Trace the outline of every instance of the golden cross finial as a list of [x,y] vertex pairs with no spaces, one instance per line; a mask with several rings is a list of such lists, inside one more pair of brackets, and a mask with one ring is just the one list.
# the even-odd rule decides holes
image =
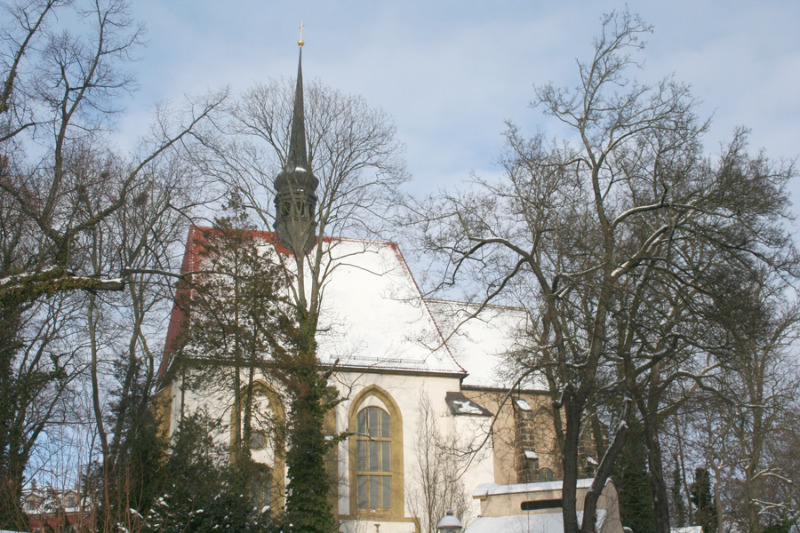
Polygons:
[[303,32],[304,24],[301,20],[301,23],[299,27],[300,31],[300,38],[298,41],[298,45],[301,47],[303,47],[304,43],[303,38]]

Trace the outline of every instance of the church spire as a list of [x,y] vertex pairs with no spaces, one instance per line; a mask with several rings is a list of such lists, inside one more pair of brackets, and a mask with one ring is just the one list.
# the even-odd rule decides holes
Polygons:
[[300,47],[299,54],[298,69],[294,103],[291,127],[290,142],[287,166],[290,169],[299,167],[308,170],[304,117],[303,85],[302,78],[302,47],[304,43],[302,39],[298,42]]
[[304,44],[301,25],[301,39],[297,42],[300,47],[294,105],[292,113],[289,150],[284,169],[276,177],[274,182],[276,214],[275,225],[278,241],[296,255],[307,254],[313,247],[316,241],[315,207],[317,198],[314,194],[319,181],[313,176],[307,154],[305,130],[302,74],[302,48]]

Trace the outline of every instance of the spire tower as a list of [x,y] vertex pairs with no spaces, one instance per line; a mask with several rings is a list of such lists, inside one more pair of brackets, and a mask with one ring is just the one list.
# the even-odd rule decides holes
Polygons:
[[319,181],[313,176],[308,159],[305,133],[302,70],[302,48],[304,44],[301,24],[301,38],[298,42],[300,48],[295,96],[291,124],[289,151],[284,168],[274,179],[276,215],[275,225],[278,241],[294,254],[307,254],[314,247],[316,240],[315,208],[317,199],[315,192]]

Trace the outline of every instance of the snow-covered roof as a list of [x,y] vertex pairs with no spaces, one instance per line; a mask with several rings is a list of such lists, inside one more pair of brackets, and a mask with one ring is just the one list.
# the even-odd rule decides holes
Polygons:
[[330,243],[329,253],[333,270],[324,287],[318,339],[319,348],[318,355],[323,363],[338,363],[339,368],[357,367],[464,374],[464,370],[455,360],[444,343],[442,336],[398,247],[395,243],[348,240],[337,240]]
[[[482,310],[478,304],[444,300],[428,299],[427,303],[445,338],[448,346],[459,364],[467,370],[468,375],[463,382],[464,386],[499,388],[506,388],[515,381],[517,369],[507,363],[506,355],[520,348],[519,340],[529,325],[530,316],[524,308],[492,305],[486,305]],[[546,390],[546,383],[537,379],[525,383],[524,388]]]
[[[529,315],[524,309],[491,305],[478,312],[478,305],[460,302],[424,299],[396,243],[340,239],[324,239],[326,267],[331,271],[324,284],[318,334],[318,355],[324,364],[336,364],[339,369],[386,370],[452,374],[465,377],[462,384],[469,386],[504,388],[513,383],[513,372],[502,371],[505,354],[515,349],[518,336],[528,325]],[[201,270],[203,259],[198,252],[203,232],[209,228],[194,228],[190,232],[181,272],[186,273]],[[171,318],[165,355],[160,372],[162,377],[171,363],[171,355],[187,319],[176,304]],[[251,232],[263,242],[264,253],[288,253],[279,245],[275,246],[274,233]]]
[[[466,529],[464,533],[560,533],[564,532],[563,516],[561,512],[553,512],[551,513],[527,513],[509,516],[489,517],[479,517]],[[607,512],[602,510],[597,510],[596,529],[601,532]],[[583,518],[583,511],[577,512],[579,523]]]
[[[325,239],[324,268],[329,271],[322,289],[322,301],[317,338],[318,356],[323,364],[336,364],[339,369],[386,370],[453,374],[462,377],[466,372],[455,360],[448,348],[397,245],[393,243],[339,239]],[[165,353],[159,375],[164,376],[171,362],[172,351],[179,345],[181,334],[188,318],[176,302],[171,318]],[[203,269],[203,258],[199,251],[203,232],[209,228],[194,228],[190,232],[181,273],[197,272]],[[252,232],[263,244],[264,253],[287,253],[282,247],[274,244],[274,234],[266,232]],[[179,289],[186,297],[189,288]]]
[[[520,484],[500,485],[493,483],[484,483],[477,486],[473,493],[473,498],[480,498],[488,496],[523,493],[530,493],[550,491],[562,491],[563,481],[552,481],[550,482],[522,483]],[[593,482],[593,478],[585,478],[576,480],[576,489],[588,489]]]

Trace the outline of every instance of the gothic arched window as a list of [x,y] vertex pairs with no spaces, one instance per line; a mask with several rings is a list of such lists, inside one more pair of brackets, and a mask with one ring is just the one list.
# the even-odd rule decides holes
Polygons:
[[358,509],[391,509],[391,421],[388,413],[379,407],[371,406],[358,412],[357,419],[356,440],[357,446],[356,459],[357,493]]
[[389,394],[379,387],[373,385],[364,389],[354,398],[349,410],[348,425],[351,436],[349,440],[350,510],[354,517],[367,510],[373,518],[402,518],[404,514],[404,471],[403,448],[403,427],[402,416],[397,405]]

